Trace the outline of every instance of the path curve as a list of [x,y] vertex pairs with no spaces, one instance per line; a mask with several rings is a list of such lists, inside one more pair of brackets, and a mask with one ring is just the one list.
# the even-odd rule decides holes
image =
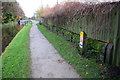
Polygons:
[[34,21],[33,25],[30,31],[30,42],[31,58],[31,66],[32,70],[31,75],[32,78],[79,78],[79,76],[75,70],[74,70],[72,66],[65,61],[64,60],[58,53],[54,47],[52,45],[42,34],[38,29],[36,25],[36,21]]

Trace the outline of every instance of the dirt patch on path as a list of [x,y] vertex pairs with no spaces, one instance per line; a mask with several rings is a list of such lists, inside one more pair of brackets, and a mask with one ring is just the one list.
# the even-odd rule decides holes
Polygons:
[[77,73],[70,64],[69,64],[60,56],[56,50],[52,45],[42,34],[38,29],[35,23],[36,23],[35,20],[32,29],[31,27],[30,34],[30,42],[31,58],[31,66],[32,70],[31,74],[32,78],[79,78],[79,75]]

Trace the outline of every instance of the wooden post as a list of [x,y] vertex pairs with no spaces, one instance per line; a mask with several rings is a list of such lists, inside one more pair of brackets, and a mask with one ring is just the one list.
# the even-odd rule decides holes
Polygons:
[[117,22],[115,26],[115,35],[114,44],[113,57],[113,62],[112,60],[113,65],[118,66],[120,66],[120,22],[119,24],[120,18],[120,9],[119,11],[120,7],[120,5],[117,10],[118,10],[117,13],[117,21],[116,19]]
[[111,43],[107,44],[105,51],[104,55],[105,53],[104,58],[104,62],[110,64],[112,64],[112,59],[113,53],[112,55],[113,49],[113,45],[114,44]]

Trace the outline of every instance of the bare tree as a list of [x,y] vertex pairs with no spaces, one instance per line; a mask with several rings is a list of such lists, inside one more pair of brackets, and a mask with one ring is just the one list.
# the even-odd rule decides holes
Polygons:
[[19,16],[24,17],[25,15],[22,9],[17,2],[3,2],[2,5],[2,12],[3,14],[8,13],[10,13],[15,16]]

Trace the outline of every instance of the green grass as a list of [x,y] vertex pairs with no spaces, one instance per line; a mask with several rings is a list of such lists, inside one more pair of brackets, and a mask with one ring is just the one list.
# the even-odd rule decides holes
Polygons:
[[67,41],[61,36],[59,36],[52,32],[46,29],[45,27],[38,24],[37,25],[39,29],[43,34],[53,45],[56,49],[66,61],[72,65],[80,75],[82,78],[101,78],[101,76],[99,75],[101,71],[100,65],[95,62],[95,60],[89,60],[80,56],[78,53],[77,49],[75,48],[73,44]]
[[2,55],[2,69],[3,67],[2,72],[2,77],[5,78],[29,78],[30,76],[30,56],[29,52],[30,54],[29,50],[30,52],[29,47],[29,31],[31,27],[31,24],[26,25],[28,26],[24,26],[24,27],[15,37],[6,49],[4,53]]

